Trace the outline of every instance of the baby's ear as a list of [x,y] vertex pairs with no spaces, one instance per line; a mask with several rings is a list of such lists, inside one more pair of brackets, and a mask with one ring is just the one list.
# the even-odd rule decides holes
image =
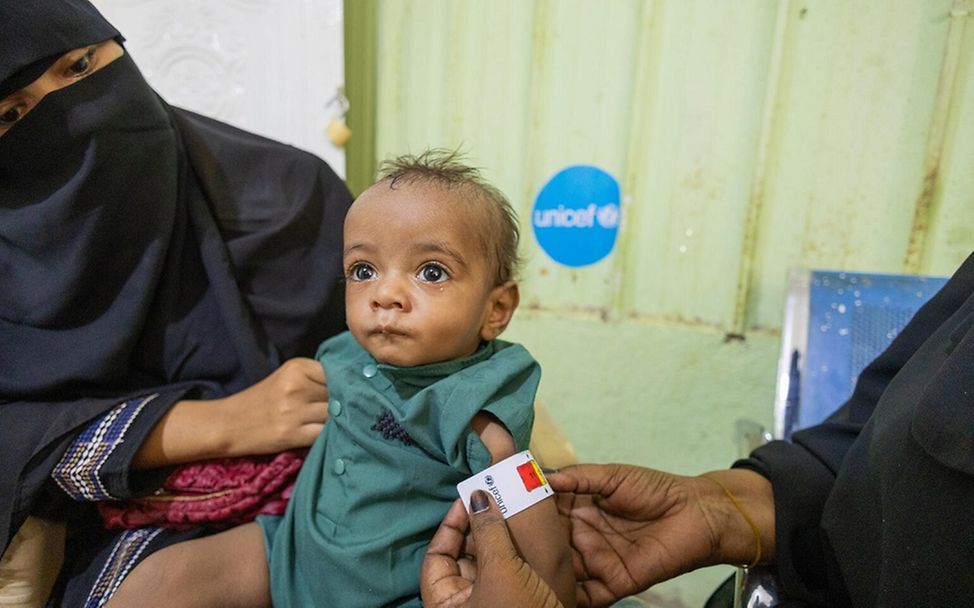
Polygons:
[[519,303],[519,291],[517,283],[513,281],[508,281],[492,289],[488,296],[485,319],[481,329],[481,338],[485,340],[491,340],[499,336],[508,326]]

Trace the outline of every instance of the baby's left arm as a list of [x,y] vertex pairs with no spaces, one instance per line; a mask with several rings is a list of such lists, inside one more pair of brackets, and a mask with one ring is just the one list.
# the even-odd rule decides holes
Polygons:
[[[507,521],[515,546],[524,559],[547,583],[555,592],[562,604],[567,608],[575,606],[576,602],[575,581],[567,531],[561,524],[560,517],[554,500],[546,499],[510,517]],[[479,412],[470,424],[491,454],[491,465],[514,454],[516,448],[513,438],[507,429],[492,415],[486,412]]]

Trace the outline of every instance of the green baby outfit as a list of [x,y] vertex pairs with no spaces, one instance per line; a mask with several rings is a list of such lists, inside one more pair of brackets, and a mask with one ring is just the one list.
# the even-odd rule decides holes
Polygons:
[[346,332],[323,343],[316,354],[326,372],[330,397],[328,421],[308,454],[283,517],[258,517],[265,536],[274,606],[283,607],[336,606],[344,607],[419,606],[419,572],[428,543],[452,502],[458,497],[454,485],[490,464],[490,454],[469,424],[478,411],[489,411],[510,430],[518,450],[527,449],[533,422],[533,404],[541,369],[524,347],[495,339],[466,359],[406,368],[379,364]]

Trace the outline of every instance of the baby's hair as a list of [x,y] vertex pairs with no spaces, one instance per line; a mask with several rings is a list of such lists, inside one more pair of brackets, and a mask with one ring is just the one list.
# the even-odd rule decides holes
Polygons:
[[379,183],[388,182],[390,189],[395,189],[397,184],[424,183],[447,189],[465,190],[488,204],[487,212],[489,221],[482,243],[486,253],[495,267],[495,280],[497,285],[516,279],[521,261],[518,254],[519,226],[516,214],[506,196],[498,189],[483,179],[479,169],[465,164],[463,154],[458,150],[434,148],[417,155],[403,155],[383,161],[379,168]]

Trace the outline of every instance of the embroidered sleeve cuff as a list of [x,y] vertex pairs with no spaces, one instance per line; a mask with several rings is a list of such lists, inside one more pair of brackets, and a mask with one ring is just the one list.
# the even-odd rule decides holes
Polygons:
[[124,443],[131,428],[148,404],[156,398],[158,393],[123,402],[93,422],[76,438],[52,472],[52,478],[67,495],[76,500],[83,501],[91,501],[119,499],[109,488],[110,484],[104,480],[107,472],[106,464],[120,446]]

